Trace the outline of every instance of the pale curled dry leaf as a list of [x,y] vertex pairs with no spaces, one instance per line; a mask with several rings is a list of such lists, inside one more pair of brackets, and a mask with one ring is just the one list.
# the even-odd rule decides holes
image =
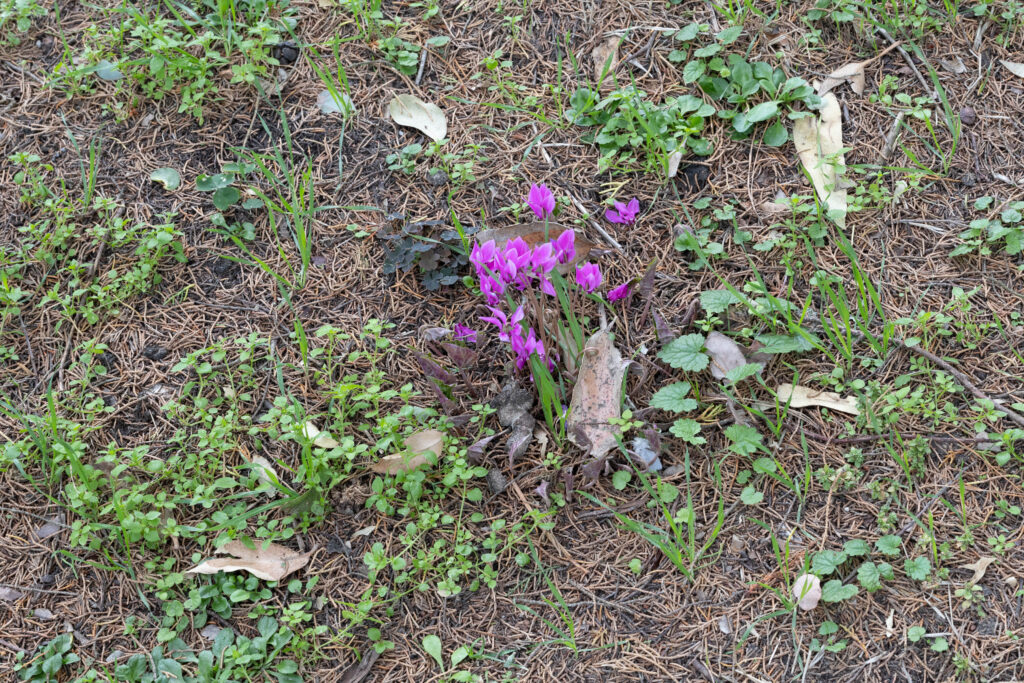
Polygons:
[[804,386],[785,383],[778,386],[776,390],[780,403],[787,403],[793,408],[816,407],[825,407],[855,416],[860,414],[855,397],[841,397],[838,393],[819,390]]
[[253,548],[238,540],[229,542],[216,551],[234,556],[213,558],[205,561],[185,572],[195,574],[213,574],[224,572],[246,571],[259,578],[269,581],[278,581],[304,567],[307,563],[312,552],[298,553],[286,547],[271,542],[265,548],[258,544]]
[[973,571],[974,574],[968,583],[975,585],[983,578],[989,566],[997,560],[993,557],[982,557],[972,564],[962,565],[961,568]]
[[307,421],[303,428],[303,432],[306,438],[312,440],[315,446],[327,449],[338,447],[339,443],[327,432],[321,432],[317,426],[311,421]]
[[1000,62],[1005,68],[1018,77],[1024,78],[1024,63],[1015,62],[1004,60],[1000,60]]
[[566,429],[569,438],[575,445],[585,448],[580,439],[581,434],[589,444],[588,455],[597,460],[617,445],[616,438],[619,434],[619,427],[610,423],[611,419],[621,418],[620,392],[627,365],[623,360],[608,331],[603,329],[591,336],[586,342],[580,361],[580,368],[576,384],[573,389]]
[[435,141],[445,138],[447,133],[447,124],[444,112],[437,105],[425,102],[412,95],[406,94],[400,94],[391,101],[388,107],[389,115],[396,124],[417,129]]
[[873,60],[866,60],[846,64],[829,74],[822,82],[817,90],[819,95],[823,95],[829,92],[834,88],[844,82],[849,82],[850,86],[854,93],[859,95],[863,94],[865,87],[865,66]]
[[739,346],[730,338],[716,331],[712,331],[707,336],[704,345],[711,359],[710,369],[713,376],[717,379],[725,379],[728,373],[747,364],[747,360]]
[[798,605],[801,610],[806,611],[814,610],[821,598],[822,593],[820,579],[816,576],[812,574],[803,574],[794,581],[793,588],[793,597],[798,600]]
[[618,36],[609,36],[603,41],[598,43],[593,49],[591,53],[594,64],[594,79],[595,83],[600,82],[602,77],[606,73],[609,75],[614,72],[618,63],[618,59],[617,52],[620,39]]
[[405,439],[406,452],[387,456],[372,465],[371,470],[377,473],[394,475],[403,472],[409,472],[427,464],[432,465],[436,464],[442,453],[443,441],[444,434],[437,430],[425,430],[413,434]]
[[954,60],[939,59],[939,62],[944,69],[955,74],[963,74],[968,70],[961,58],[957,56]]
[[843,148],[841,110],[834,94],[828,93],[822,97],[823,105],[817,115],[798,119],[794,124],[793,137],[795,147],[802,164],[810,176],[818,197],[828,208],[827,216],[841,228],[845,227],[847,208],[847,191],[842,182],[842,173],[845,169],[845,156],[840,152]]
[[266,493],[271,497],[276,497],[278,493],[276,486],[280,481],[280,477],[269,460],[262,456],[254,456],[249,461],[259,481],[268,485]]

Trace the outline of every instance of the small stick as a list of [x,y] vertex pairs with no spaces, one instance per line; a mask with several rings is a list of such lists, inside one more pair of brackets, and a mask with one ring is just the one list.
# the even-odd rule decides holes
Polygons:
[[907,113],[901,111],[895,119],[891,129],[885,139],[885,142],[877,163],[879,165],[883,165],[887,163],[894,149],[896,141],[899,136],[900,128]]
[[937,93],[931,91],[927,82],[917,67],[908,53],[891,36],[884,28],[879,27],[875,30],[893,45],[891,46],[896,48],[915,74],[925,90],[930,93],[930,97],[934,102],[937,98]]
[[420,84],[424,69],[427,56],[427,50],[423,49],[421,52],[420,62],[417,75],[414,82],[418,87]]

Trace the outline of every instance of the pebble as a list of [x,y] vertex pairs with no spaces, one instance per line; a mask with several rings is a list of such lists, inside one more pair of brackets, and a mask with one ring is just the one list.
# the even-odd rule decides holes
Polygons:
[[164,347],[157,345],[148,345],[143,349],[142,354],[145,358],[154,361],[161,361],[168,355],[169,351]]
[[973,107],[965,106],[960,111],[960,117],[963,124],[969,126],[973,126],[977,121],[977,115]]
[[497,469],[492,469],[488,471],[486,478],[491,493],[496,495],[504,492],[508,486],[508,479]]
[[435,169],[427,174],[426,178],[431,185],[438,186],[444,185],[448,182],[449,178],[447,174],[443,170]]

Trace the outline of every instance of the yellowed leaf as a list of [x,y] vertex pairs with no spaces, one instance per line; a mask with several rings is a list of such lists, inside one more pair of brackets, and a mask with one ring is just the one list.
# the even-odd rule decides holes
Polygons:
[[989,566],[997,560],[993,557],[982,557],[972,564],[962,565],[961,568],[973,571],[974,575],[969,582],[971,584],[977,584],[984,576]]
[[372,465],[371,469],[376,473],[393,475],[402,472],[409,472],[427,464],[432,465],[436,464],[442,453],[444,434],[437,430],[425,430],[411,435],[405,439],[406,452],[387,456]]
[[828,207],[827,216],[841,228],[845,227],[845,219],[847,211],[847,191],[842,182],[842,174],[845,170],[845,159],[843,153],[841,110],[834,94],[828,93],[822,97],[823,105],[817,115],[798,119],[794,124],[793,138],[795,147],[802,164],[809,174],[818,197]]
[[[607,330],[600,330],[588,339],[581,355],[579,372],[573,391],[567,421],[567,430],[570,441],[581,448],[586,448],[591,457],[599,458],[616,446],[616,437],[620,432],[619,427],[611,424],[609,420],[621,417],[620,392],[626,367]],[[587,443],[580,439],[581,434]]]
[[312,551],[301,554],[281,545],[270,543],[265,548],[258,544],[252,549],[241,541],[231,541],[216,551],[234,556],[233,557],[211,558],[184,572],[196,574],[215,574],[221,572],[247,571],[257,577],[269,581],[279,581],[307,564]]
[[786,383],[778,386],[776,390],[780,403],[787,403],[793,408],[816,407],[826,407],[841,412],[853,415],[859,415],[859,411],[855,397],[840,397],[838,393],[819,390],[804,386]]

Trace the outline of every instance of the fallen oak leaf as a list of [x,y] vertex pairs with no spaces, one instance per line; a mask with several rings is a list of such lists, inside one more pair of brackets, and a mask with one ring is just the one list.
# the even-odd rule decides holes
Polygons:
[[621,354],[615,346],[607,329],[602,329],[588,339],[581,355],[579,373],[572,394],[566,426],[566,431],[571,442],[580,447],[585,447],[592,458],[599,459],[616,446],[620,428],[609,421],[621,418],[620,392],[627,365],[622,360]]
[[837,393],[814,389],[806,386],[784,383],[777,387],[776,392],[781,403],[786,403],[793,408],[816,407],[825,407],[855,416],[860,414],[855,397],[842,397]]
[[371,470],[377,473],[393,475],[403,472],[409,472],[427,464],[432,465],[436,464],[442,453],[444,433],[437,430],[424,430],[408,436],[405,440],[406,452],[386,456],[372,465]]
[[304,567],[308,562],[313,550],[305,553],[298,553],[284,546],[273,543],[251,547],[239,540],[229,542],[216,551],[231,555],[231,558],[220,557],[207,560],[184,572],[194,574],[213,574],[224,572],[246,571],[258,578],[269,581],[278,581]]

